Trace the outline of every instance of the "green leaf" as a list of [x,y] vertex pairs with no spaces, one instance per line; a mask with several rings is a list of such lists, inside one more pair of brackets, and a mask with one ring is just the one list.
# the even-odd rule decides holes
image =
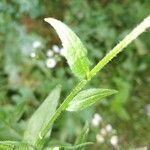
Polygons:
[[1,125],[0,128],[0,135],[1,139],[0,140],[21,140],[22,137],[21,136],[13,127],[7,126],[9,125],[4,123],[4,125],[1,121],[0,124]]
[[[49,95],[36,111],[32,116],[28,123],[24,136],[24,140],[28,143],[32,145],[36,145],[37,140],[43,141],[42,140],[41,135],[41,131],[43,127],[47,126],[51,118],[55,111],[58,104],[59,96],[60,98],[60,93],[61,89],[60,86],[57,86]],[[50,128],[49,132],[51,130]]]
[[28,149],[33,150],[33,147],[29,145],[26,143],[21,142],[17,141],[0,141],[0,150],[27,150]]
[[[84,144],[82,143],[86,142],[89,131],[89,125],[86,123],[83,129],[80,134],[77,138],[75,142],[75,145]],[[77,150],[83,150],[86,148],[84,147],[80,148]]]
[[60,40],[61,39],[64,50],[64,55],[67,60],[70,67],[74,74],[78,76],[79,77],[85,77],[87,75],[88,77],[89,69],[89,61],[87,57],[87,52],[86,48],[85,48],[80,40],[77,36],[70,28],[60,21],[52,18],[45,18],[45,21],[52,25],[53,27],[56,31],[59,36]]
[[4,141],[0,141],[0,149],[3,150],[13,150],[15,146],[9,143],[7,143]]
[[11,115],[10,120],[11,124],[16,123],[17,123],[22,116],[25,110],[26,101],[25,103],[25,101],[20,101],[22,102],[19,102],[13,111]]
[[66,110],[71,111],[78,111],[86,108],[87,107],[88,107],[95,103],[99,100],[105,97],[113,94],[117,92],[116,90],[106,89],[98,89],[94,88],[96,89],[90,89],[79,92],[69,104]]

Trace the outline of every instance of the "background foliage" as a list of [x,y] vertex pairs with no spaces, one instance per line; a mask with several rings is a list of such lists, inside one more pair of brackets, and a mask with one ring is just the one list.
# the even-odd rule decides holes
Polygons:
[[[55,0],[51,1],[43,0],[44,1],[37,0],[31,1],[21,0],[1,0],[0,5],[0,94],[0,140],[20,140],[26,126],[27,120],[46,97],[55,85],[59,83],[63,86],[62,90],[61,99],[73,88],[77,81],[73,76],[64,58],[58,54],[55,54],[54,57],[57,61],[57,65],[50,70],[45,64],[47,58],[46,54],[47,50],[52,48],[53,44],[61,47],[59,39],[55,32],[42,20],[46,17],[54,17],[64,22],[74,30],[82,40],[88,51],[88,55],[91,61],[91,67],[95,64],[138,23],[149,14],[150,3],[149,0],[120,0],[83,0]],[[103,124],[111,124],[118,136],[119,140],[119,147],[122,149],[127,149],[145,146],[148,146],[150,139],[150,119],[148,113],[149,95],[150,84],[149,69],[150,60],[149,49],[150,45],[149,40],[149,32],[146,32],[108,65],[91,81],[88,87],[98,87],[115,89],[119,91],[115,96],[110,97],[102,101],[97,105],[87,109],[78,113],[71,113],[65,112],[56,122],[53,128],[52,137],[52,141],[62,143],[68,142],[72,144],[81,131],[86,121],[91,122],[94,113],[99,113],[103,118]],[[103,143],[96,142],[96,135],[99,131],[101,127],[95,128],[90,124],[90,130],[88,140],[94,142],[91,149],[108,149],[112,148],[109,142],[109,138]],[[42,44],[36,49],[33,43],[39,41]],[[36,53],[36,57],[31,59],[30,55],[32,52]]]

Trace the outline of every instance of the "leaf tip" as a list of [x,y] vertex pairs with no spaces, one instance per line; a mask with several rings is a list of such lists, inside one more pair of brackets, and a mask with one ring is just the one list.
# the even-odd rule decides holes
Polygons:
[[52,25],[52,27],[54,23],[55,24],[59,22],[60,21],[54,18],[48,17],[49,18],[44,18],[44,21]]
[[49,23],[50,21],[51,23],[51,19],[53,18],[44,18],[44,21]]

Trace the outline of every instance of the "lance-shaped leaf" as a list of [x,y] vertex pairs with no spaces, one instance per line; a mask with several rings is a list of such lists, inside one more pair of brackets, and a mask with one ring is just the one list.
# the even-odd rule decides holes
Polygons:
[[85,48],[80,40],[77,36],[70,28],[60,21],[56,19],[50,18],[45,18],[45,21],[52,25],[52,26],[56,31],[59,36],[59,37],[62,42],[63,47],[64,51],[64,55],[67,60],[68,63],[70,67],[74,74],[80,77],[86,77],[84,76],[88,75],[89,69],[89,61],[87,57],[87,52],[86,48]]
[[43,127],[47,126],[51,118],[55,111],[58,104],[59,96],[60,98],[60,88],[61,90],[60,86],[57,86],[49,95],[45,100],[35,112],[30,119],[27,126],[24,136],[24,140],[28,143],[32,145],[36,145],[37,140],[41,139],[42,140],[40,136],[41,135],[41,131]]
[[[77,145],[81,144],[86,143],[87,138],[89,131],[89,127],[88,123],[86,123],[83,129],[80,134],[77,138],[75,142],[75,145]],[[81,147],[76,150],[84,150],[85,149],[84,145],[81,149]]]
[[27,150],[28,149],[33,150],[33,147],[29,145],[26,143],[25,143],[18,141],[0,141],[0,150]]
[[7,143],[4,141],[0,141],[0,149],[3,150],[11,150],[15,148],[15,146],[13,144]]
[[66,110],[71,111],[78,111],[86,108],[97,102],[99,100],[105,97],[113,94],[117,92],[116,90],[106,89],[99,89],[93,88],[95,89],[90,89],[79,92],[69,104]]
[[10,117],[10,122],[11,124],[16,123],[17,123],[17,122],[22,116],[25,110],[26,102],[25,101],[21,101],[21,102],[17,104],[17,105],[13,111]]

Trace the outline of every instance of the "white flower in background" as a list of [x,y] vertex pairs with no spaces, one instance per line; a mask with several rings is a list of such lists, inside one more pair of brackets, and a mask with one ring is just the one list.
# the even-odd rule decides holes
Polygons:
[[32,45],[34,49],[35,48],[36,49],[41,47],[41,45],[42,45],[40,41],[34,41]]
[[97,142],[99,143],[103,143],[104,141],[104,139],[102,135],[98,134],[97,133],[96,138]]
[[31,58],[35,58],[36,57],[36,53],[35,52],[31,52],[30,55]]
[[94,116],[95,119],[99,121],[103,120],[102,119],[102,117],[97,113],[95,113]]
[[65,55],[65,50],[66,49],[62,48],[60,50],[60,55],[64,57]]
[[54,53],[51,49],[48,49],[46,54],[48,58],[49,57],[51,57],[55,54]]
[[52,48],[54,52],[59,53],[60,52],[60,48],[56,45],[53,45]]
[[93,126],[98,127],[99,126],[99,122],[95,119],[93,118],[92,120],[92,124]]
[[94,114],[94,116],[92,120],[92,124],[93,126],[98,127],[101,121],[102,121],[102,117],[98,114],[96,114],[98,113]]
[[53,58],[48,58],[46,62],[46,66],[49,68],[54,68],[55,67],[57,63],[55,59]]
[[145,106],[145,110],[148,117],[149,116],[150,118],[150,104],[148,104]]
[[116,146],[118,143],[118,137],[115,135],[111,137],[110,142],[113,146]]
[[111,132],[112,131],[112,127],[111,124],[107,124],[105,128],[105,129],[107,132]]
[[107,132],[103,127],[100,132],[101,134],[105,136],[107,133]]

